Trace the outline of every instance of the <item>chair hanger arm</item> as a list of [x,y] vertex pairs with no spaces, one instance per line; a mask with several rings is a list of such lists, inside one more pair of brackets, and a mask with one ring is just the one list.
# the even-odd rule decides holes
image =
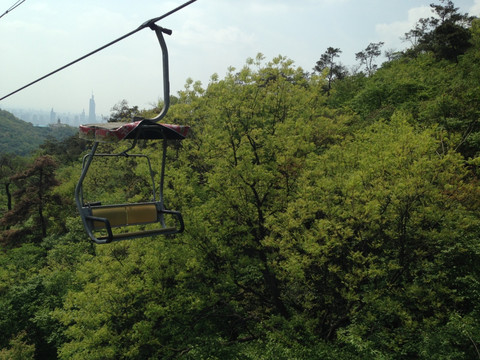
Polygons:
[[152,118],[147,119],[153,121],[158,122],[167,114],[170,104],[170,94],[169,73],[168,50],[166,44],[163,34],[164,33],[169,35],[173,34],[171,30],[163,28],[153,23],[148,26],[155,31],[157,37],[162,51],[163,78],[163,107],[159,114]]

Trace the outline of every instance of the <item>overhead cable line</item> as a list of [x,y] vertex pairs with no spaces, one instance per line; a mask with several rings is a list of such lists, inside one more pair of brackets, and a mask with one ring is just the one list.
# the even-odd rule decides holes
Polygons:
[[33,81],[10,93],[0,98],[0,101],[16,93],[21,91],[30,86],[60,71],[65,69],[74,64],[85,59],[90,56],[100,51],[105,49],[118,42],[134,34],[143,29],[148,27],[154,30],[154,24],[160,20],[172,14],[196,1],[197,0],[191,0],[174,9],[159,17],[151,19],[147,21],[134,30],[94,50],[59,68]]
[[1,18],[7,14],[12,11],[24,2],[27,0],[17,0],[14,4],[1,15],[0,14],[0,18]]

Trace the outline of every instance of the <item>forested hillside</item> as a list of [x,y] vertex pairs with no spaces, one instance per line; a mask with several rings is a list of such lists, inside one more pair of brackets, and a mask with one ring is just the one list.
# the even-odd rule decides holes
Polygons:
[[45,140],[50,138],[60,140],[64,139],[71,136],[76,133],[76,129],[66,126],[42,127],[36,127],[29,123],[19,119],[9,112],[0,109],[0,154],[6,154],[27,155],[37,149]]
[[[181,211],[185,220],[185,233],[94,246],[85,234],[73,200],[74,187],[79,177],[86,144],[74,138],[45,143],[32,158],[2,164],[0,283],[0,359],[460,359],[480,359],[480,189],[478,167],[480,163],[480,21],[458,13],[450,1],[433,8],[440,17],[428,19],[407,35],[416,39],[408,50],[391,55],[388,62],[375,66],[382,43],[372,44],[356,55],[362,67],[354,73],[336,62],[340,49],[330,48],[319,59],[313,72],[297,67],[287,56],[265,59],[260,53],[239,69],[230,68],[224,79],[214,74],[206,87],[189,79],[173,103],[164,122],[191,125],[191,132],[185,140],[170,142],[166,174],[165,193],[166,207]],[[135,202],[149,195],[147,166],[128,158],[120,162],[104,162],[93,168],[85,186],[91,197],[104,203]],[[157,166],[161,160],[161,142],[139,143],[139,147]],[[116,145],[101,145],[103,151],[120,152],[130,145],[121,142]],[[139,110],[124,103],[111,118]],[[157,113],[153,108],[142,115]]]

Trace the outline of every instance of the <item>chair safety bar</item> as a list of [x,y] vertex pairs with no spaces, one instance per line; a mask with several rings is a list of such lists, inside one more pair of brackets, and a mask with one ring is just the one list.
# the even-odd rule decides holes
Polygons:
[[[87,225],[86,230],[91,239],[98,244],[108,243],[121,240],[134,239],[151,236],[173,234],[183,232],[184,228],[183,218],[180,212],[170,210],[160,209],[162,205],[158,202],[154,203],[127,204],[117,205],[109,205],[103,206],[99,205],[91,206],[84,206],[82,209]],[[155,229],[151,229],[139,231],[119,233],[114,232],[112,228],[153,223],[160,222],[162,227]],[[165,226],[164,217],[165,214],[175,216],[179,224],[178,228]],[[107,235],[97,236],[96,233],[101,230],[107,231]]]

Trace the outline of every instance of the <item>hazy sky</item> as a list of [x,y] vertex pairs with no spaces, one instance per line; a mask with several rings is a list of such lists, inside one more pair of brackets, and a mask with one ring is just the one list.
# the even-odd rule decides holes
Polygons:
[[[171,94],[175,95],[183,87],[188,76],[207,85],[212,74],[217,73],[222,79],[229,66],[242,67],[248,57],[255,57],[259,51],[269,60],[278,55],[287,56],[306,71],[311,71],[316,62],[329,46],[340,48],[342,52],[341,62],[348,67],[356,64],[355,53],[364,50],[370,42],[385,42],[383,50],[393,49],[400,50],[408,45],[399,39],[413,27],[417,19],[431,16],[429,4],[435,0],[199,0],[157,24],[173,30],[172,36],[165,36],[169,50]],[[182,4],[185,0],[81,0],[76,1],[56,0],[26,0],[22,5],[0,18],[0,97],[135,29],[148,19],[157,17]],[[16,107],[78,113],[84,109],[87,113],[89,99],[94,93],[98,114],[108,115],[115,104],[125,98],[130,105],[148,108],[162,96],[161,53],[154,32],[146,29],[117,44],[0,102],[0,108]],[[480,16],[480,0],[455,0],[460,12]],[[0,15],[12,6],[17,0],[0,0]]]

